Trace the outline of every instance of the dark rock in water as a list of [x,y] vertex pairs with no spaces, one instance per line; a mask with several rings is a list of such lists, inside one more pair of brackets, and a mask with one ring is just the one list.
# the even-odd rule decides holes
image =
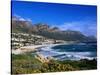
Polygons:
[[55,57],[65,56],[67,54],[59,54],[61,55],[52,56]]

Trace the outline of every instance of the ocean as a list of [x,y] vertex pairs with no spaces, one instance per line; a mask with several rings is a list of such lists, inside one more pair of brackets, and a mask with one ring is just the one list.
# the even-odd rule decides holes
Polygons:
[[65,60],[75,60],[86,59],[91,60],[95,58],[97,58],[97,44],[92,43],[88,44],[84,43],[80,43],[76,44],[72,44],[68,45],[69,44],[55,45],[57,46],[53,45],[55,46],[52,45],[40,48],[38,52],[39,53],[45,56],[46,57],[52,57],[56,60],[62,60],[60,61]]

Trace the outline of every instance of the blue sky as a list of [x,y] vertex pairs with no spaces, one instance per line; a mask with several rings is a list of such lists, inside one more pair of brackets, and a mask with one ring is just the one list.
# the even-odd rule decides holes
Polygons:
[[80,5],[64,4],[47,3],[36,2],[32,2],[18,1],[12,1],[12,16],[16,16],[20,17],[20,20],[28,20],[32,22],[33,24],[38,23],[46,23],[50,25],[52,27],[56,26],[57,27],[61,29],[62,30],[67,30],[67,29],[80,31],[86,35],[95,35],[96,37],[96,29],[97,29],[96,27],[97,23],[96,25],[97,17],[97,8],[96,6]]

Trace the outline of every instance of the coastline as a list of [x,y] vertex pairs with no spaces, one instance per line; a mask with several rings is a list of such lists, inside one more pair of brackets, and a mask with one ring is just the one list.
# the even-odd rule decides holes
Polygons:
[[[42,54],[43,56],[45,56],[45,57],[52,57],[52,56],[63,55],[63,54],[66,54],[66,55],[58,58],[55,58],[55,59],[60,60],[62,59],[62,60],[65,60],[63,57],[66,57],[69,60],[70,57],[70,60],[80,60],[80,59],[88,59],[88,60],[91,60],[95,58],[96,59],[96,57],[89,57],[89,56],[86,56],[90,54],[90,52],[85,52],[84,54],[80,52],[80,53],[79,52],[77,53],[77,52],[60,52],[60,54],[59,54],[59,52],[56,52],[57,51],[51,50],[51,49],[48,49],[54,47],[54,46],[58,46],[58,45],[69,45],[71,43],[47,44],[47,45],[32,45],[32,46],[23,46],[23,47],[21,47],[19,49],[16,49],[16,50],[12,50],[12,54],[18,55],[18,54],[31,53],[31,52],[37,52],[43,49],[44,50],[44,54],[41,51],[40,54]],[[51,50],[50,52],[49,50]],[[45,53],[45,51],[47,52]],[[47,54],[46,53],[47,53]]]
[[40,48],[48,46],[54,46],[67,44],[69,43],[60,43],[58,44],[54,44],[42,45],[37,45],[27,46],[19,47],[21,48],[14,50],[13,48],[11,53],[14,54],[20,54],[33,51],[36,51]]

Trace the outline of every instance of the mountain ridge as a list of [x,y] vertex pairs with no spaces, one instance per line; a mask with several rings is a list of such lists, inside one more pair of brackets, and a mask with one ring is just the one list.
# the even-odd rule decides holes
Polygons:
[[12,32],[11,30],[12,34],[14,32],[21,32],[25,33],[34,34],[40,35],[45,37],[59,40],[72,41],[96,41],[96,38],[94,37],[90,37],[83,34],[79,31],[70,30],[62,31],[57,27],[52,27],[54,28],[51,27],[47,24],[41,23],[33,24],[29,21],[23,20],[21,20],[16,17],[12,17],[11,24],[12,28]]

